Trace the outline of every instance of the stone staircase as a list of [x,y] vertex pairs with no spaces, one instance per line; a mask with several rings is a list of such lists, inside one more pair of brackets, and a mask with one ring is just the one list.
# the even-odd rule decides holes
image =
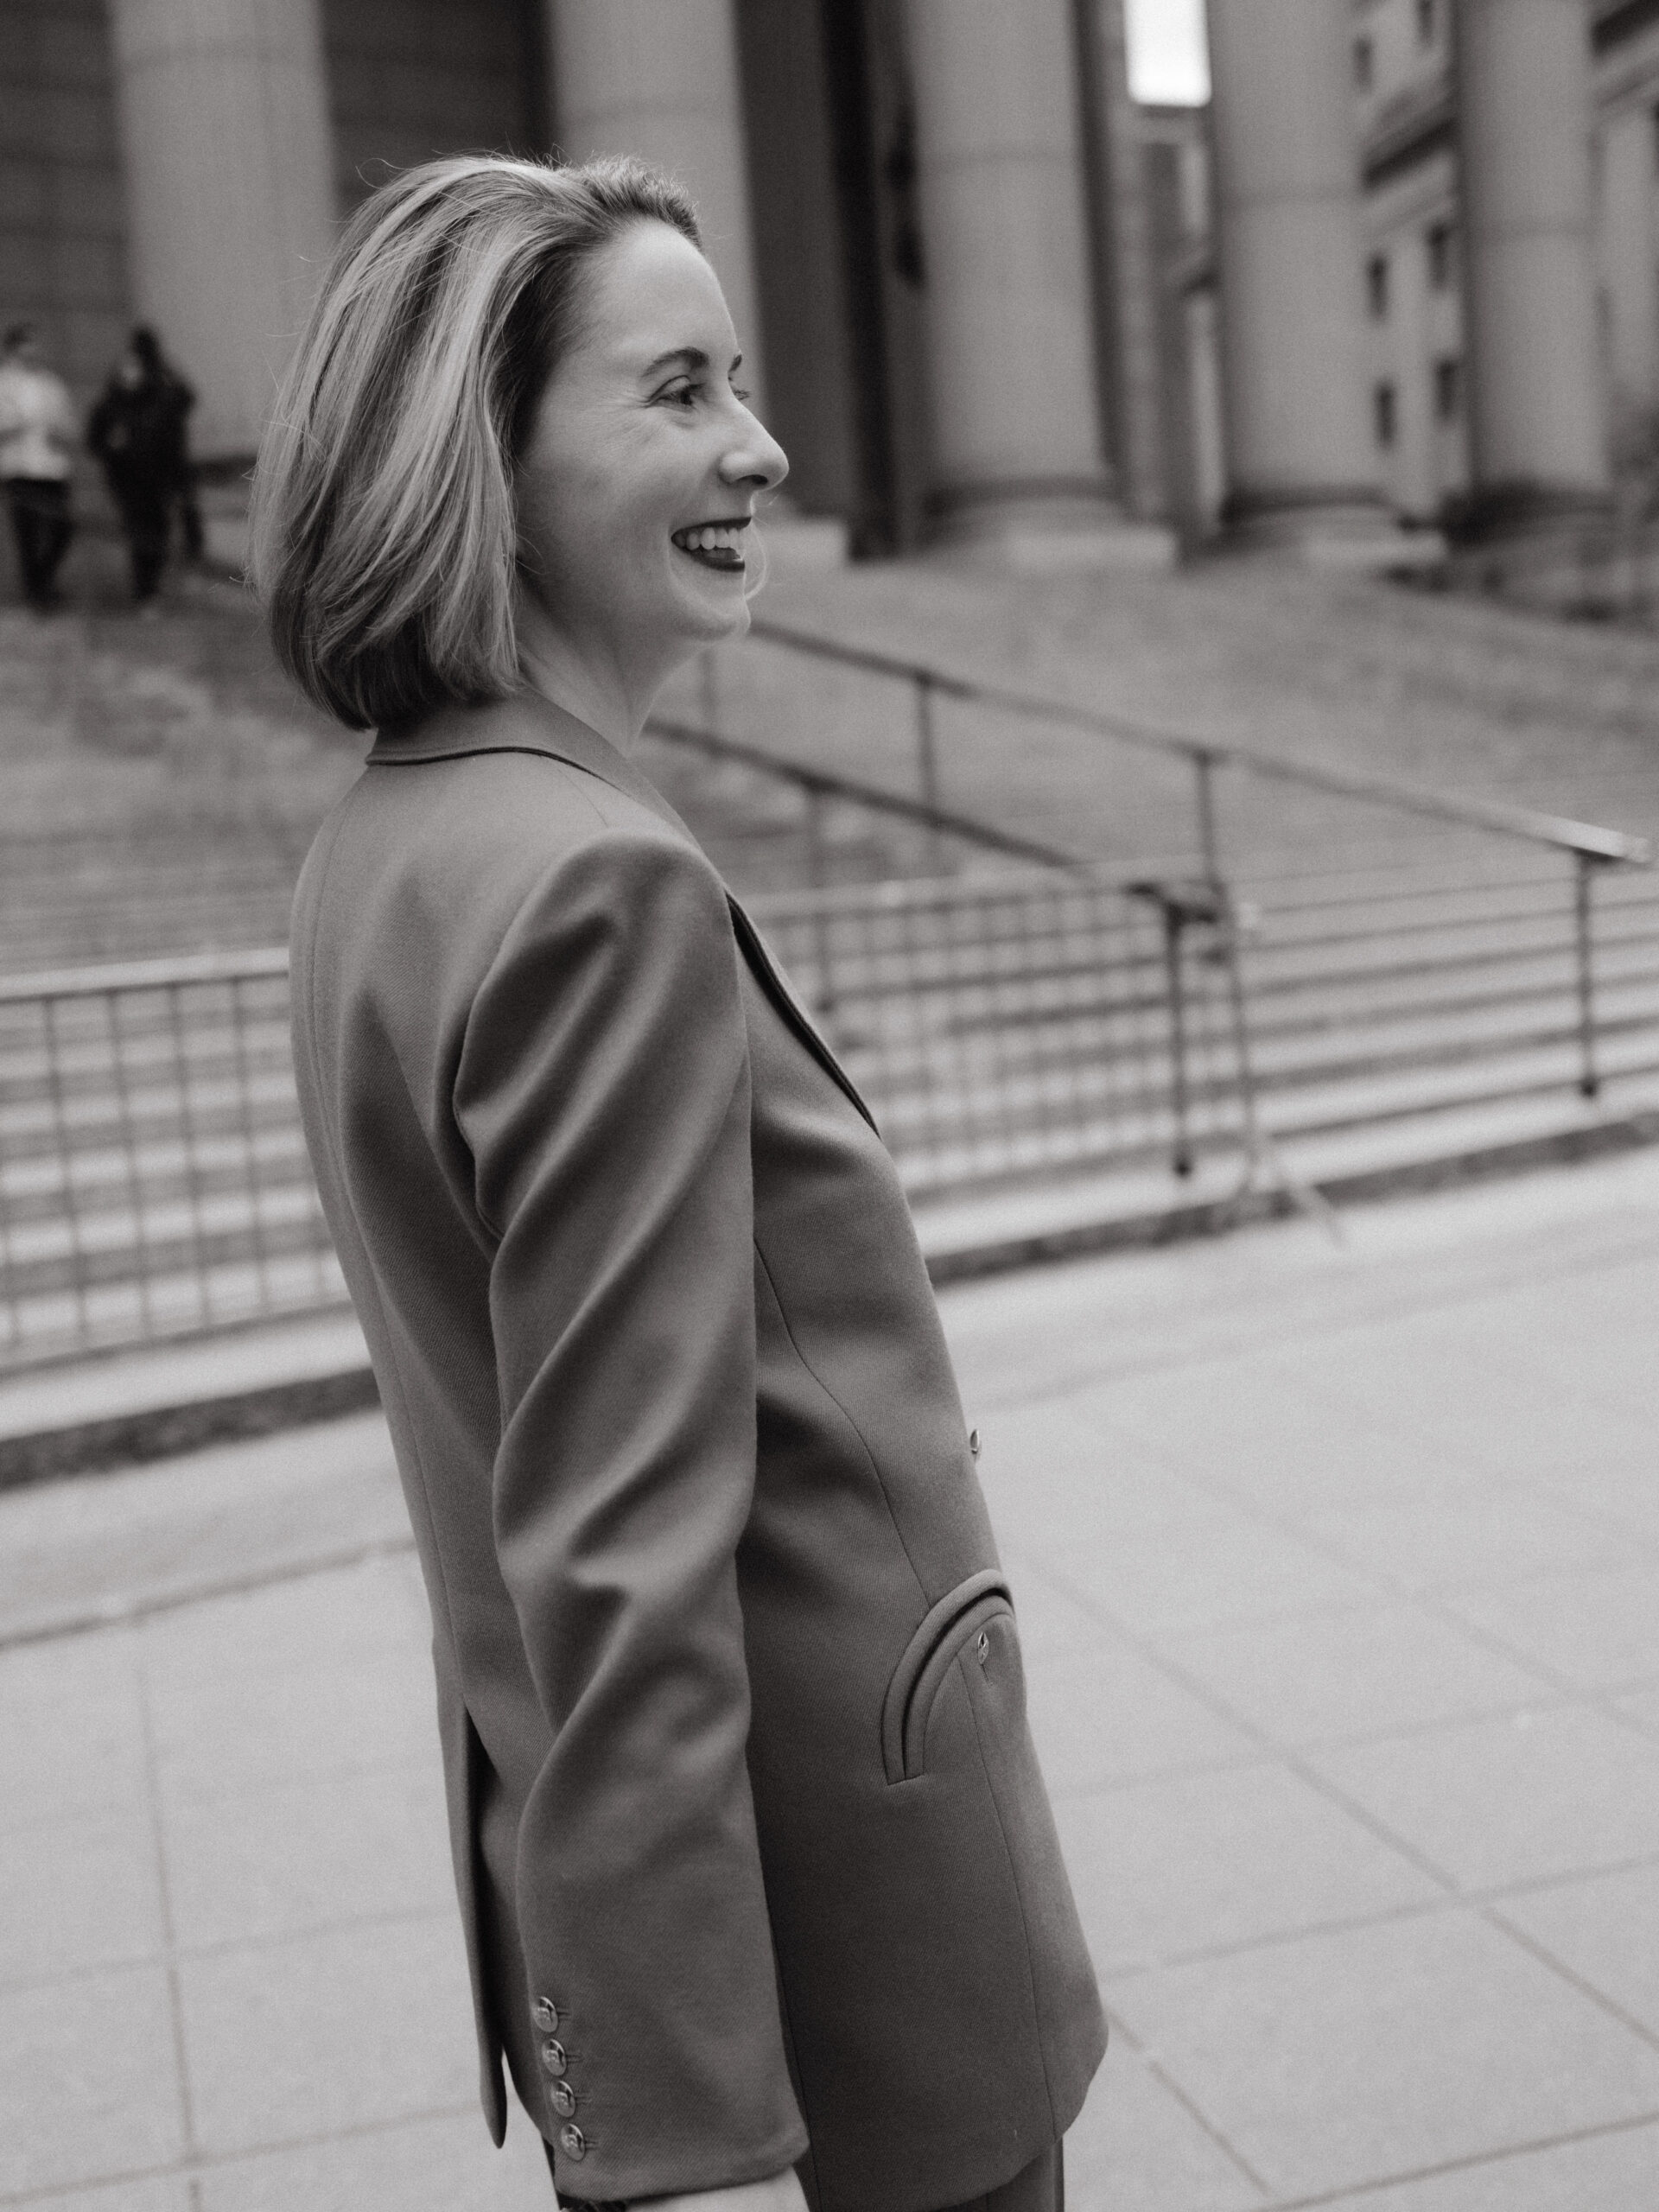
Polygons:
[[[1185,1056],[1176,1065],[1159,910],[1122,887],[1132,879],[1179,884],[1198,870],[1169,791],[1103,773],[1101,747],[1048,733],[1034,750],[1004,726],[963,722],[944,760],[949,798],[966,813],[1108,856],[1096,911],[1079,920],[1056,906],[1065,883],[845,798],[815,812],[798,780],[647,738],[640,759],[757,912],[878,1113],[941,1274],[1218,1217],[1248,1170],[1252,1205],[1300,1182],[1354,1195],[1659,1135],[1659,874],[1611,866],[1594,871],[1596,1096],[1585,1096],[1571,864],[1525,845],[1328,800],[1301,811],[1262,785],[1229,815],[1257,1129],[1248,1125],[1222,944],[1200,925],[1183,938]],[[110,617],[88,625],[92,675],[68,702],[49,663],[34,663],[44,767],[73,772],[79,745],[143,766],[141,826],[77,829],[60,819],[0,830],[0,973],[21,974],[281,944],[293,879],[321,804],[352,769],[348,757],[309,755],[249,656],[245,607],[215,601],[186,618],[162,683]],[[291,1110],[270,1071],[251,1124],[235,1093],[236,1025],[203,1013],[193,1047],[200,1139],[219,1147],[191,1164],[177,1096],[147,1092],[156,1113],[138,1135],[95,1135],[114,1091],[89,1048],[73,1105],[89,1135],[79,1166],[54,1179],[40,1134],[42,1064],[0,1067],[0,1169],[16,1183],[35,1294],[64,1301],[91,1287],[105,1313],[168,1310],[164,1286],[141,1294],[140,1265],[179,1257],[177,1310],[256,1311],[274,1270],[319,1267]],[[1461,707],[1465,789],[1545,803],[1633,830],[1659,824],[1659,753],[1625,696],[1606,703],[1576,766],[1516,715],[1510,686],[1476,731]],[[909,733],[832,677],[820,693],[773,656],[750,687],[794,755],[898,791],[913,790]],[[251,792],[205,821],[166,820],[165,755],[211,766],[228,715]],[[988,633],[1007,607],[979,607],[980,583],[908,585],[969,651],[976,607]],[[869,578],[815,583],[816,618],[834,617],[836,591],[864,595],[848,615],[880,629]],[[1076,696],[1052,639],[1025,651],[1028,683]],[[79,1190],[99,1249],[77,1272],[69,1214]],[[1332,755],[1384,775],[1393,767],[1338,729]],[[826,929],[850,950],[825,984]],[[298,764],[281,785],[255,780],[283,758]],[[1412,609],[1413,652],[1433,610]],[[260,1050],[283,1030],[274,1012],[259,1030]],[[1327,658],[1332,608],[1314,609]],[[958,920],[917,922],[930,901]]]

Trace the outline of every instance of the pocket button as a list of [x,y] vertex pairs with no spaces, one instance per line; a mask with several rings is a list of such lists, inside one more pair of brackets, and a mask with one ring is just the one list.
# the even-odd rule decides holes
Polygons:
[[982,1667],[988,1663],[990,1649],[990,1641],[988,1630],[982,1629],[977,1635],[976,1644],[976,1656]]

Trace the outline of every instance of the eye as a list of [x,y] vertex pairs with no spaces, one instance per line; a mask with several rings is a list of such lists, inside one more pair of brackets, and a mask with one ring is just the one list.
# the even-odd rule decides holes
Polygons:
[[733,395],[739,402],[747,404],[753,397],[752,391],[748,389],[734,385],[730,387]]
[[663,390],[658,396],[661,403],[689,410],[695,404],[702,387],[690,379],[683,379]]

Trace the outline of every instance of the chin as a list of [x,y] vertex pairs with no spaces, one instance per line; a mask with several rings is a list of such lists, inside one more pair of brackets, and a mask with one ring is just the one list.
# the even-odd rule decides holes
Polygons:
[[749,603],[743,592],[747,575],[734,575],[728,585],[722,579],[719,590],[698,594],[687,611],[690,618],[686,626],[701,644],[742,636],[749,629]]

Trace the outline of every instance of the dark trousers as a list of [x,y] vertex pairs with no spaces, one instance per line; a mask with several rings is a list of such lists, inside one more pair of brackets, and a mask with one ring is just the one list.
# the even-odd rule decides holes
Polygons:
[[5,486],[25,594],[32,605],[49,605],[54,597],[56,573],[73,536],[73,527],[69,511],[69,485],[64,480],[16,477],[6,480]]
[[168,480],[128,479],[114,487],[129,547],[134,600],[143,601],[156,595],[166,560],[174,488]]
[[205,552],[205,531],[194,478],[188,471],[181,479],[175,493],[183,557],[188,562],[200,562]]
[[[942,2212],[1064,2212],[1065,2198],[1063,2143],[1056,2142],[1006,2183],[961,2206],[942,2209]],[[566,2196],[560,2200],[564,2207],[584,2206],[591,2201]],[[544,2143],[549,2166],[554,2165],[552,2147]]]

